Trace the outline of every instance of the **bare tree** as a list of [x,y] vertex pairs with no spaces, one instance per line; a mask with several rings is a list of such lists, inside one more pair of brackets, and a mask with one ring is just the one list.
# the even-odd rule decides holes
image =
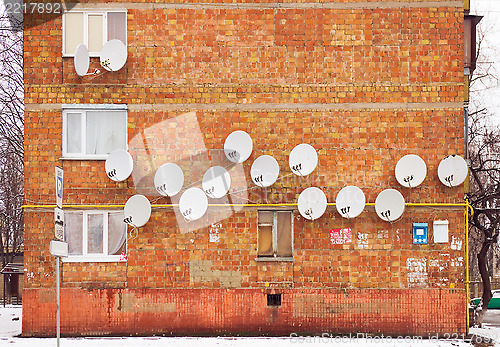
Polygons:
[[478,263],[471,263],[471,269],[477,270],[483,284],[482,298],[476,310],[477,315],[475,324],[481,325],[485,313],[492,296],[490,277],[492,273],[493,255],[492,249],[496,247],[500,230],[500,122],[494,120],[496,106],[493,91],[500,86],[500,73],[496,67],[495,61],[499,55],[498,48],[489,41],[495,30],[490,24],[482,22],[478,27],[477,34],[477,66],[470,80],[470,99],[468,119],[468,136],[467,141],[469,165],[469,191],[467,196],[473,209],[469,232],[470,248],[470,259]]
[[487,122],[488,114],[486,108],[473,112],[469,119],[469,157],[470,165],[469,170],[470,184],[468,196],[469,201],[473,208],[473,215],[471,219],[471,228],[469,232],[471,243],[471,250],[475,253],[473,257],[477,259],[477,268],[483,284],[483,291],[481,303],[478,307],[478,316],[475,322],[480,325],[492,295],[490,277],[491,272],[488,266],[488,257],[490,249],[497,243],[500,230],[500,127]]
[[24,166],[23,162],[24,158],[23,137],[24,133],[23,56],[23,45],[22,18],[17,18],[10,15],[2,8],[0,14],[0,234],[0,261],[3,266],[7,263],[12,261],[15,255],[23,248],[23,216],[22,205],[24,201],[23,184]]

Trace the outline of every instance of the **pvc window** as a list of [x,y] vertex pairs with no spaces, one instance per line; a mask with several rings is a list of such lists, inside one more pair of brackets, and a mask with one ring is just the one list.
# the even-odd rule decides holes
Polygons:
[[123,221],[124,216],[123,211],[74,211],[70,212],[65,212],[64,223],[64,229],[65,239],[68,244],[68,248],[69,256],[63,260],[69,262],[110,262],[124,260],[124,255],[126,248],[126,240],[127,230],[126,225]]
[[126,46],[127,36],[126,11],[121,10],[119,11],[68,11],[63,14],[63,56],[70,57],[74,57],[76,49],[82,43],[86,45],[89,51],[90,57],[98,57],[103,46],[108,41],[114,39],[120,39]]
[[274,259],[283,258],[291,258],[293,255],[293,211],[258,211],[258,246],[257,253],[258,257]]
[[76,159],[105,159],[110,152],[116,149],[127,149],[127,113],[126,109],[101,108],[91,108],[87,109],[81,108],[68,108],[63,110],[63,147],[62,145],[63,158]]

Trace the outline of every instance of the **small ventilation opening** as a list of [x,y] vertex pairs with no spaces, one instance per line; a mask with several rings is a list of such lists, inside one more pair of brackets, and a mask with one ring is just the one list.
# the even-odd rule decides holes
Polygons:
[[267,294],[267,306],[281,306],[281,294]]

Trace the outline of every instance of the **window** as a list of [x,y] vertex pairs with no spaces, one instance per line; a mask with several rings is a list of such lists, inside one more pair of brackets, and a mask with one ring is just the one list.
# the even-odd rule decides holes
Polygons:
[[80,106],[76,105],[63,106],[63,158],[84,159],[105,159],[110,152],[116,149],[127,149],[127,113],[125,105],[84,105]]
[[123,260],[122,253],[126,251],[126,243],[127,229],[126,225],[123,221],[124,216],[123,211],[66,211],[64,219],[64,228],[65,240],[68,244],[68,257],[64,260],[69,261],[107,262]]
[[258,257],[292,257],[293,253],[293,215],[292,211],[258,211]]
[[82,43],[86,45],[89,51],[89,56],[99,56],[102,46],[108,41],[114,39],[119,39],[126,45],[127,34],[126,21],[126,11],[121,10],[119,11],[69,11],[64,13],[63,18],[63,56],[71,57],[74,56],[76,49]]

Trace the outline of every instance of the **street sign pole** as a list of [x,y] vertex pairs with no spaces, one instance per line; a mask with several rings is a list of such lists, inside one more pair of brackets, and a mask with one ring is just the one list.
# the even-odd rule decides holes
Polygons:
[[56,331],[57,339],[57,347],[60,347],[60,257],[56,255],[56,290],[57,310],[56,318],[57,322],[57,333]]
[[63,242],[64,238],[64,213],[62,209],[63,197],[63,169],[55,166],[56,190],[56,199],[55,220],[55,237],[60,241],[52,240],[50,246],[50,253],[55,256],[56,260],[56,327],[57,347],[60,347],[60,263],[61,257],[66,257],[68,254],[68,247],[67,243]]
[[57,347],[61,346],[60,345],[60,265],[61,257],[68,257],[68,243],[56,240],[52,240],[50,243],[50,251],[51,255],[55,256],[56,260],[56,327]]

